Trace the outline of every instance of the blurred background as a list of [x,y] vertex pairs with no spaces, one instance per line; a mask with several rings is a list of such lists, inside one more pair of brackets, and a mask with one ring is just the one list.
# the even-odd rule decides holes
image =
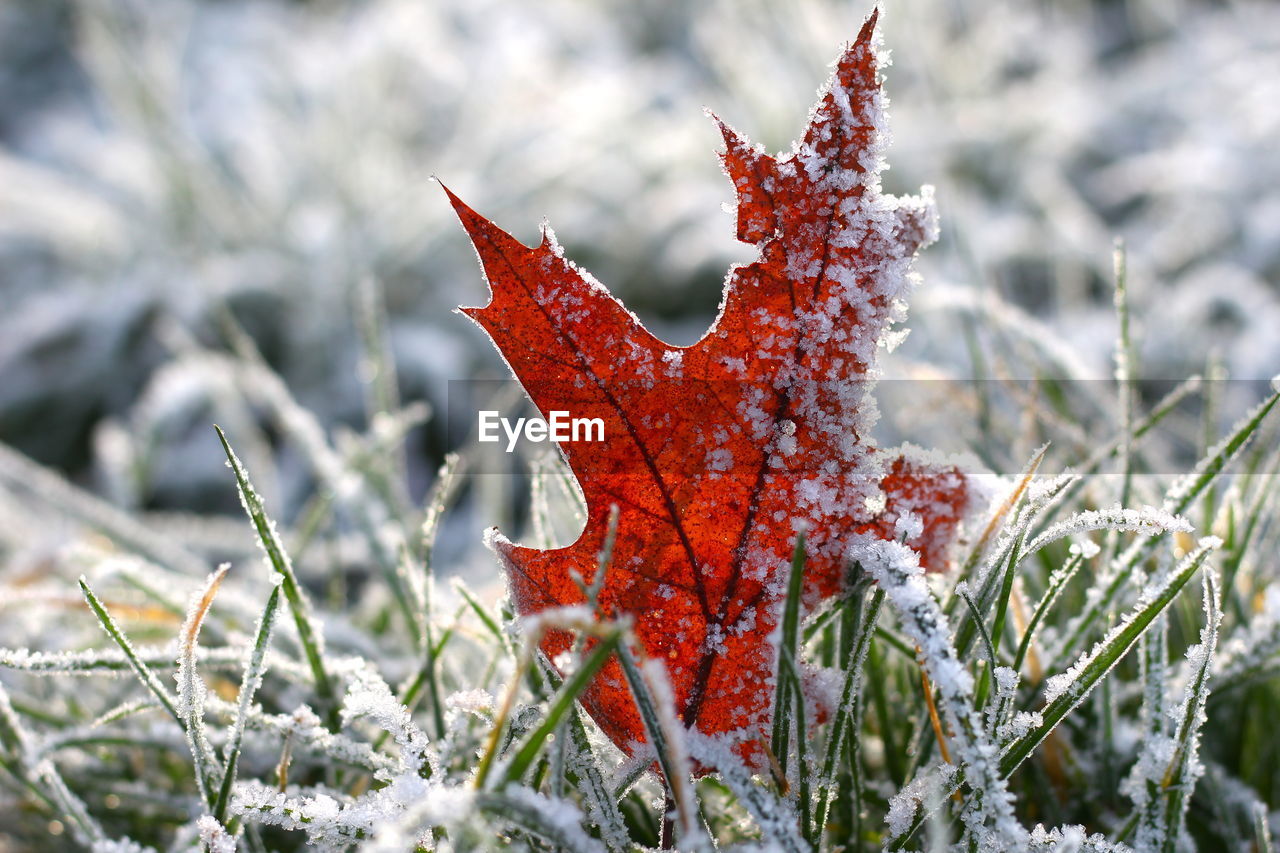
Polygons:
[[[277,517],[298,525],[315,490],[316,467],[272,418],[267,366],[348,459],[405,435],[403,502],[419,505],[446,450],[445,405],[449,380],[504,376],[496,351],[453,307],[486,301],[476,260],[431,175],[527,243],[546,218],[570,253],[671,343],[692,344],[714,317],[726,266],[752,257],[733,237],[730,186],[717,167],[718,136],[704,106],[773,150],[788,148],[839,51],[870,10],[869,2],[730,0],[691,4],[638,0],[367,0],[164,0],[5,0],[0,5],[0,441],[154,526],[191,539],[249,539],[211,422],[226,425]],[[936,184],[943,238],[917,264],[925,282],[912,305],[911,335],[885,365],[888,377],[1019,376],[1048,364],[1065,378],[1109,378],[1116,331],[1112,300],[1112,239],[1126,240],[1140,374],[1170,381],[1209,369],[1237,379],[1266,379],[1280,364],[1280,4],[1194,0],[892,0],[883,19],[894,137],[885,187],[896,193]],[[481,529],[504,519],[465,499],[442,543],[455,563],[473,558]],[[31,553],[58,545],[59,529],[27,526],[18,499],[5,497],[6,548]],[[488,484],[495,505],[519,514],[518,486]],[[11,458],[9,480],[37,475]]]

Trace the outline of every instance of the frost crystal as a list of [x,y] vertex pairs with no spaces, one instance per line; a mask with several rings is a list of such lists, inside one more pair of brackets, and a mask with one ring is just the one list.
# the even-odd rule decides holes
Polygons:
[[889,839],[899,838],[909,829],[917,810],[935,808],[943,798],[955,775],[957,768],[949,764],[938,764],[922,775],[918,776],[890,798],[886,819],[886,825]]
[[1109,842],[1102,834],[1089,834],[1082,826],[1069,826],[1046,830],[1042,825],[1038,824],[1031,830],[1029,850],[1035,853],[1132,853],[1132,849],[1121,843]]
[[910,511],[904,511],[899,516],[894,526],[895,535],[900,541],[911,542],[919,538],[924,530],[924,522],[920,516]]
[[198,819],[197,824],[199,831],[199,836],[208,853],[236,853],[237,847],[236,839],[228,833],[224,827],[211,816],[205,815]]
[[1032,541],[1026,548],[1024,553],[1030,554],[1059,539],[1092,530],[1110,530],[1136,532],[1153,535],[1164,532],[1191,532],[1192,526],[1186,519],[1155,507],[1136,509],[1121,508],[1117,506],[1109,509],[1082,512],[1051,526]]

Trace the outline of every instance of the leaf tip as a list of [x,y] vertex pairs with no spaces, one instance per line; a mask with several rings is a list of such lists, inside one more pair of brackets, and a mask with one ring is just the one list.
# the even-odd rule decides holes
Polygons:
[[441,181],[436,178],[437,182],[446,195],[452,207],[469,236],[476,242],[477,235],[487,230],[497,230],[495,226],[487,219],[478,213]]
[[445,184],[438,178],[432,175],[432,178],[440,187],[446,195],[451,205],[460,218],[463,218],[466,213],[476,215],[474,211],[467,205]]
[[869,39],[877,24],[880,13],[880,7],[878,3],[872,10],[866,21],[864,23],[859,35],[859,41],[865,39]]
[[503,534],[496,525],[485,529],[483,536],[483,544],[491,550],[500,554],[505,554],[513,545],[510,539]]

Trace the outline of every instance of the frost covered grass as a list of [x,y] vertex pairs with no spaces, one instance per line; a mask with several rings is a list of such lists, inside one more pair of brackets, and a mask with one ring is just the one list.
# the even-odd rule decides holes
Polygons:
[[[710,104],[733,126],[758,130],[770,151],[787,146],[841,41],[854,37],[871,0],[714,0],[705,4],[613,0],[324,0],[244,0],[13,0],[0,5],[0,187],[0,435],[135,507],[208,508],[226,496],[209,420],[234,430],[221,372],[169,326],[176,320],[202,337],[229,306],[299,397],[328,424],[359,419],[361,338],[345,319],[361,277],[384,283],[401,386],[441,407],[445,380],[495,368],[487,345],[448,312],[482,297],[472,257],[427,176],[436,174],[498,223],[553,222],[571,254],[673,341],[699,334],[715,309],[726,264],[745,259],[728,218],[707,214],[730,197],[708,154],[720,143],[714,124],[695,118]],[[1280,76],[1280,6],[1267,0],[917,0],[884,9],[897,144],[887,192],[935,184],[945,228],[940,242],[918,261],[925,281],[902,352],[940,365],[966,360],[956,316],[1026,328],[1025,311],[1061,335],[1032,336],[1026,346],[1055,346],[1066,367],[1107,375],[1108,256],[1098,248],[1123,233],[1140,262],[1132,291],[1137,324],[1189,332],[1148,338],[1142,356],[1154,376],[1198,373],[1212,351],[1235,377],[1272,374],[1279,359],[1280,161],[1273,153],[1280,122],[1271,81]],[[291,458],[276,477],[240,442],[263,493],[288,510],[307,468]],[[435,466],[417,458],[419,483]],[[439,444],[443,417],[426,425]]]
[[[83,34],[78,53],[98,116],[64,104],[3,145],[0,220],[6,310],[0,318],[0,414],[31,411],[28,447],[90,446],[70,480],[0,443],[0,850],[180,850],[707,850],[1270,850],[1280,825],[1280,412],[1266,384],[1217,382],[1276,370],[1277,344],[1275,112],[1249,106],[1274,100],[1276,8],[1262,3],[1185,4],[1180,25],[1162,2],[906,4],[888,14],[903,63],[894,71],[903,184],[939,179],[949,235],[931,257],[915,331],[887,375],[967,377],[944,387],[898,382],[883,426],[907,439],[917,413],[944,406],[952,440],[1007,476],[949,574],[925,575],[909,547],[857,542],[846,595],[812,612],[800,602],[801,546],[779,630],[770,773],[747,769],[733,743],[682,729],[662,661],[645,658],[626,622],[598,622],[589,606],[513,621],[491,560],[456,545],[466,528],[500,524],[538,547],[571,542],[584,521],[577,490],[558,457],[529,458],[527,480],[476,474],[478,448],[460,446],[433,477],[420,436],[446,433],[419,398],[479,359],[446,318],[475,269],[437,211],[419,210],[420,167],[461,174],[481,169],[503,193],[485,206],[515,222],[553,211],[575,254],[637,297],[664,283],[642,308],[685,323],[684,284],[713,292],[730,251],[728,222],[705,217],[726,189],[705,156],[715,143],[686,117],[731,90],[782,139],[840,33],[853,33],[863,10],[804,0],[783,27],[768,3],[666,4],[542,2],[510,20],[511,4],[382,0],[326,17],[318,4],[169,4],[167,15],[133,15],[144,4],[59,2]],[[651,745],[622,755],[580,708],[578,691],[616,656]],[[1111,365],[1107,237],[1127,233],[1146,272],[1144,292],[1119,278],[1115,383],[1076,381]],[[1055,26],[1053,41],[1026,37],[1086,6],[1127,34],[1106,42],[1085,27]],[[494,43],[461,56],[420,48],[501,21]],[[615,158],[557,157],[529,138],[626,151],[626,174]],[[551,663],[535,651],[542,630],[575,634],[572,651]],[[1203,369],[1205,378],[1157,387],[1135,379]],[[569,214],[545,200],[568,189],[583,202]],[[533,80],[552,105],[508,81]],[[188,113],[183,79],[201,78]],[[137,385],[124,407],[107,391]],[[619,69],[648,68],[644,88]],[[687,56],[661,46],[675,32]]]
[[[996,481],[993,500],[951,573],[926,575],[909,546],[874,539],[853,543],[847,594],[807,613],[792,582],[780,623],[771,771],[753,776],[730,741],[682,729],[662,662],[644,657],[627,622],[600,622],[588,604],[515,621],[500,596],[440,582],[433,541],[457,494],[483,486],[466,472],[473,446],[450,458],[422,507],[405,500],[399,425],[413,418],[391,395],[369,394],[368,431],[335,441],[232,328],[222,352],[233,391],[251,397],[317,474],[307,510],[280,524],[232,446],[252,448],[261,435],[223,431],[227,485],[242,497],[242,533],[216,518],[165,528],[121,510],[0,446],[0,497],[5,509],[0,587],[0,838],[13,849],[165,850],[442,849],[632,850],[637,848],[827,850],[1096,850],[1269,849],[1280,793],[1274,720],[1280,717],[1280,505],[1277,391],[1265,388],[1236,424],[1214,430],[1211,384],[1175,388],[1177,402],[1101,399],[1102,384],[1067,385],[1054,414],[1025,423],[1015,389],[964,389],[988,395],[989,427],[972,449],[987,458],[1027,445],[1022,472]],[[651,743],[629,758],[613,747],[575,701],[585,684],[616,655]],[[557,459],[534,459],[528,541],[547,546],[582,522],[578,495]],[[23,549],[24,529],[53,524],[64,530],[65,544],[35,565]],[[536,649],[543,631],[569,631],[580,639],[552,668]],[[1161,447],[1198,442],[1199,462],[1171,475]],[[1100,440],[1042,445],[1070,427]],[[1121,360],[1119,388],[1124,399],[1132,366]],[[804,545],[797,544],[793,579],[804,570]],[[368,381],[394,368],[382,360]]]

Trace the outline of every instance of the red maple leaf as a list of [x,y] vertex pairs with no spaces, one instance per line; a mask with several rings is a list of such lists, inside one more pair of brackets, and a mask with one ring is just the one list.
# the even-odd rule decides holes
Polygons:
[[[493,294],[489,306],[462,310],[486,330],[544,417],[555,410],[604,421],[604,442],[561,444],[589,507],[585,530],[569,547],[540,551],[491,537],[508,575],[513,604],[521,615],[584,602],[574,574],[592,581],[613,505],[620,509],[617,538],[599,602],[604,615],[631,614],[643,651],[666,662],[681,720],[708,735],[732,734],[757,763],[769,723],[777,649],[768,638],[778,622],[797,525],[807,529],[806,606],[841,592],[849,540],[861,532],[909,540],[929,569],[939,570],[973,493],[962,470],[914,451],[878,451],[867,437],[878,416],[869,392],[879,343],[888,324],[903,318],[915,252],[936,237],[936,217],[928,189],[919,197],[897,198],[880,193],[885,101],[879,85],[874,13],[841,58],[803,138],[791,153],[774,159],[720,122],[727,149],[721,157],[738,196],[737,227],[740,240],[759,246],[759,260],[731,270],[717,322],[696,345],[675,348],[654,337],[604,287],[567,260],[547,229],[539,246],[528,248],[448,193],[476,248]],[[628,752],[644,739],[644,728],[615,661],[584,691],[582,703],[613,741]],[[552,631],[541,646],[551,660],[569,647],[569,636]]]

